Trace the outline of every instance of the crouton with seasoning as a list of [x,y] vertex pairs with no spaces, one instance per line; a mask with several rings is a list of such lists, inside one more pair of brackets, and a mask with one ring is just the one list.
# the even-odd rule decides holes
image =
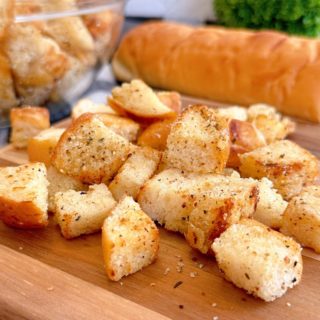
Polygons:
[[146,119],[161,119],[175,117],[177,113],[171,109],[163,103],[161,102],[159,98],[154,91],[141,80],[133,80],[129,83],[125,83],[119,87],[115,87],[112,91],[112,95],[108,101],[109,105],[118,113],[125,116],[132,115],[139,118]]
[[312,183],[317,177],[319,173],[319,168],[318,159],[309,152],[291,141],[287,140],[281,140],[264,147],[256,149],[252,151],[239,156],[241,164],[239,168],[242,176],[247,177],[251,177],[259,179],[265,177],[271,180],[276,188],[286,201],[287,200],[299,193],[304,185]]
[[258,189],[256,181],[252,179],[246,179],[217,176],[212,178],[211,187],[206,190],[202,189],[199,197],[196,196],[193,204],[193,208],[190,213],[187,229],[185,233],[185,237],[190,246],[205,254],[209,252],[214,239],[220,236],[220,234],[233,224],[238,222],[243,217],[251,217],[255,211],[258,200]]
[[112,211],[110,215],[105,220],[102,229],[102,245],[106,272],[109,278],[114,281],[118,281],[123,277],[136,272],[149,265],[156,259],[159,247],[159,231],[154,223],[141,209],[139,205],[130,197],[124,197]]
[[182,105],[181,101],[181,97],[179,93],[174,91],[161,91],[156,93],[160,101],[178,114],[182,113],[181,112]]
[[240,164],[239,154],[242,154],[256,149],[262,147],[266,145],[266,142],[264,137],[260,131],[256,129],[254,125],[248,122],[233,119],[229,121],[229,126],[231,145],[230,152],[227,164],[228,167],[237,168]]
[[111,210],[115,207],[116,203],[111,193],[103,183],[98,185],[93,185],[89,187],[88,191],[77,191],[71,190],[56,193],[54,197],[55,215],[55,220],[59,225],[63,236],[67,239],[75,238],[81,235],[94,233],[100,230],[106,217],[110,214]]
[[218,238],[214,242],[212,246],[219,268],[223,273],[226,279],[240,288],[245,289],[248,293],[267,301],[272,301],[282,296],[288,289],[293,287],[299,283],[301,279],[303,267],[300,245],[291,238],[283,235],[252,219],[243,219],[238,223],[234,224],[229,228]]
[[29,139],[28,144],[28,148],[27,148],[29,160],[31,162],[42,162],[48,167],[51,163],[51,159],[53,151],[57,144],[61,136],[65,130],[61,128],[51,128],[41,131],[40,133],[33,137]]
[[131,119],[118,116],[110,114],[102,113],[97,115],[99,118],[104,124],[106,126],[119,135],[127,139],[128,141],[133,142],[137,140],[138,135],[140,131],[140,125],[136,122]]
[[230,149],[230,144],[228,122],[225,118],[220,116],[217,112],[205,106],[199,105],[194,105],[185,110],[172,125],[170,132],[167,139],[167,146],[164,152],[164,161],[170,167],[197,173],[221,173],[226,166]]
[[109,186],[109,188],[113,195],[116,200],[118,201],[125,195],[133,197],[135,199],[139,193],[140,189],[145,183],[148,179],[149,180],[156,170],[159,163],[161,157],[161,153],[159,151],[146,147],[143,148],[137,147],[129,156],[127,160],[119,170],[117,174],[112,181]]
[[48,222],[47,208],[48,186],[46,167],[43,163],[32,163],[15,167],[0,167],[0,219],[7,225],[18,228],[41,228],[47,226]]
[[84,114],[75,120],[71,125],[64,133],[58,143],[54,151],[52,159],[52,163],[60,172],[79,179],[84,183],[93,184],[109,181],[115,174],[128,157],[132,147],[129,141],[115,133],[111,129],[107,128],[99,118],[92,114]]
[[27,148],[29,139],[37,135],[41,131],[50,127],[50,119],[49,112],[46,108],[36,107],[32,107],[28,107],[18,108],[12,108],[10,112],[10,121],[12,130],[10,140],[14,147],[20,149]]
[[168,119],[160,121],[159,121],[152,124],[145,129],[139,137],[137,143],[139,146],[150,147],[157,150],[164,151],[166,147],[167,143],[167,138],[170,132],[171,128],[172,125],[175,120],[176,119]]
[[101,103],[96,103],[89,99],[80,99],[73,107],[72,109],[71,116],[73,120],[86,113],[96,113],[94,114],[100,113],[104,113],[116,115],[116,112],[109,106],[105,104]]
[[274,142],[278,140],[285,139],[287,136],[295,131],[295,123],[287,117],[282,117],[280,113],[278,113],[274,107],[264,104],[253,104],[248,109],[248,121],[252,123],[255,127],[261,131],[265,138],[268,144]]
[[283,216],[281,232],[285,234],[294,237],[301,245],[314,249],[318,253],[320,253],[320,186],[309,186],[304,188],[300,194],[292,198]]
[[273,188],[273,182],[266,178],[262,178],[258,183],[259,191],[259,200],[257,204],[257,207],[252,217],[256,220],[272,228],[278,229],[281,227],[283,214],[287,208],[288,202],[283,199],[281,195],[277,191],[277,190]]
[[82,191],[87,190],[88,186],[85,185],[75,178],[67,176],[61,173],[55,168],[51,166],[51,167],[48,168],[47,173],[47,178],[49,182],[48,191],[48,210],[52,212],[54,212],[55,208],[54,202],[55,194],[58,192],[64,192],[69,190]]

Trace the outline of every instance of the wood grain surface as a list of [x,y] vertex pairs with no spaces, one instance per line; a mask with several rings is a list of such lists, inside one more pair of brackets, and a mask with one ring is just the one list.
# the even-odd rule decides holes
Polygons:
[[[304,250],[304,270],[302,282],[283,297],[270,304],[252,297],[223,279],[213,258],[202,255],[190,248],[181,236],[161,229],[161,240],[159,257],[155,263],[142,271],[128,277],[117,283],[109,281],[104,272],[101,245],[100,233],[67,241],[63,238],[54,222],[51,218],[49,227],[43,230],[32,231],[11,229],[0,222],[0,319],[135,319],[161,319],[165,317],[173,319],[212,319],[216,316],[221,319],[244,319],[248,320],[273,319],[320,319],[319,292],[320,278],[320,257],[311,250]],[[297,132],[291,138],[320,157],[320,126],[304,122],[299,122]],[[25,152],[14,150],[11,146],[7,146],[0,151],[0,165],[20,164],[28,161]],[[202,103],[202,101],[184,98],[185,105],[192,103]],[[180,260],[185,265],[182,272],[177,272],[177,264]],[[68,120],[58,125],[62,128],[68,124]],[[175,289],[177,282],[182,283]]]

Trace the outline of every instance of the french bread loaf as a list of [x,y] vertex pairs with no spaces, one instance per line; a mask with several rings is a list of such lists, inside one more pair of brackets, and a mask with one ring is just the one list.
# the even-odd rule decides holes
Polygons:
[[124,38],[113,59],[113,69],[118,80],[129,81],[135,78],[140,78],[150,85],[156,88],[176,90],[182,93],[228,103],[234,103],[246,106],[255,103],[262,102],[276,106],[281,112],[313,121],[320,122],[320,91],[318,85],[320,78],[320,41],[290,36],[272,31],[263,31],[257,32],[242,30],[234,30],[217,27],[193,27],[176,23],[160,22],[145,23],[130,31]]

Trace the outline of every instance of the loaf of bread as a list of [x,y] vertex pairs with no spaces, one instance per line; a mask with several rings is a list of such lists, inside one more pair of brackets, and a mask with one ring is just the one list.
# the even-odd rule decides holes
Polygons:
[[228,103],[234,103],[242,105],[248,105],[259,102],[263,102],[276,106],[280,111],[289,115],[301,117],[313,121],[320,122],[320,92],[318,88],[320,77],[320,41],[295,37],[272,31],[262,31],[258,32],[226,29],[219,27],[195,27],[165,22],[152,22],[140,26],[130,31],[124,38],[113,59],[113,70],[118,80],[129,81],[135,78],[140,78],[153,87],[176,90],[182,93]]

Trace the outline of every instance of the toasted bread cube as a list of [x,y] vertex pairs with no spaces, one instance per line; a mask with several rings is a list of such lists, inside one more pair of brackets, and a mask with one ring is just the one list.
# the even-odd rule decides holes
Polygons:
[[304,185],[311,183],[315,180],[319,173],[318,161],[316,157],[306,150],[302,148],[293,142],[286,140],[282,140],[244,154],[240,155],[241,166],[239,167],[241,175],[248,177],[259,178],[266,177],[272,181],[275,187],[284,198],[286,200],[299,193]]
[[154,123],[147,127],[139,137],[137,143],[140,146],[146,147],[150,147],[154,149],[162,151],[165,150],[167,143],[167,138],[170,132],[172,124],[176,120],[172,119],[167,119],[165,120],[159,121]]
[[205,254],[209,252],[214,239],[220,236],[220,234],[233,224],[238,222],[240,218],[253,216],[258,200],[258,192],[257,183],[253,180],[220,176],[212,177],[211,188],[206,191],[202,188],[201,196],[196,198],[196,200],[193,204],[193,208],[189,215],[189,220],[187,230],[185,233],[185,237],[190,246]]
[[218,108],[216,109],[220,115],[225,117],[231,120],[233,119],[243,121],[247,121],[248,118],[247,109],[243,107],[236,106],[233,106],[229,107],[224,107]]
[[110,114],[102,113],[98,115],[99,118],[104,124],[106,126],[119,135],[127,139],[128,141],[133,142],[137,140],[138,134],[140,130],[140,125],[136,122],[131,119],[118,116]]
[[266,178],[262,178],[258,183],[259,191],[259,199],[257,204],[257,208],[252,217],[256,220],[272,228],[277,229],[281,228],[283,214],[287,208],[288,202],[283,199],[281,195],[276,192],[278,191],[274,189],[272,181]]
[[161,91],[156,93],[161,102],[163,103],[178,114],[182,113],[181,112],[182,105],[181,101],[181,97],[179,93],[178,92],[170,91]]
[[140,189],[145,183],[148,179],[149,180],[156,170],[160,160],[161,154],[156,150],[150,148],[144,147],[146,148],[138,148],[134,150],[120,169],[115,177],[109,186],[109,188],[113,195],[116,200],[118,201],[125,195],[133,197],[135,199],[139,193]]
[[123,277],[136,272],[149,265],[156,259],[159,247],[159,233],[157,228],[153,221],[143,212],[138,204],[130,197],[124,197],[112,211],[110,216],[105,219],[102,230],[102,245],[106,272],[109,278],[114,281],[118,281]]
[[80,99],[73,107],[72,109],[71,116],[73,120],[79,117],[83,114],[88,113],[104,113],[116,115],[116,112],[109,106],[105,104],[101,103],[96,103],[89,99]]
[[268,144],[280,140],[285,139],[287,136],[295,131],[295,123],[287,117],[282,118],[281,114],[277,112],[275,108],[271,106],[264,104],[256,104],[248,107],[248,121],[254,124],[255,127],[261,131],[265,138]]
[[218,265],[227,280],[239,287],[245,289],[248,293],[267,301],[272,301],[281,296],[290,288],[298,284],[301,279],[303,266],[300,245],[290,238],[285,236],[278,232],[274,231],[260,223],[250,219],[243,219],[238,223],[233,225],[229,228],[218,238],[213,242],[212,249],[215,254]]
[[44,130],[35,136],[29,139],[28,144],[28,153],[29,161],[34,162],[42,162],[48,167],[51,163],[51,159],[53,151],[57,144],[61,136],[65,130],[61,128],[49,128],[51,129]]
[[117,112],[122,115],[132,114],[133,115],[140,118],[153,119],[159,119],[175,117],[176,113],[171,109],[163,103],[160,100],[150,87],[146,85],[143,81],[139,80],[133,80],[129,83],[125,83],[120,87],[115,87],[112,91],[112,96],[109,101],[110,106]]
[[10,226],[18,228],[39,228],[47,226],[48,222],[47,208],[48,186],[46,168],[44,164],[40,163],[32,163],[15,167],[0,167],[0,219],[5,223]]
[[281,232],[287,235],[294,237],[301,245],[312,248],[318,253],[320,253],[320,186],[309,186],[304,188],[300,194],[291,199],[285,212],[284,213],[282,223]]
[[29,138],[33,137],[41,131],[50,127],[50,118],[48,110],[46,108],[34,107],[24,107],[22,108],[15,108],[11,109],[10,116],[10,120],[12,129],[11,136],[11,142],[15,148],[23,149],[27,147]]
[[248,122],[233,119],[229,121],[229,126],[231,145],[230,152],[227,165],[229,167],[235,168],[239,167],[240,163],[239,154],[241,154],[254,150],[258,148],[267,145],[264,137],[260,131],[256,129],[254,125]]
[[84,114],[74,121],[70,127],[65,131],[58,143],[54,151],[52,159],[52,164],[61,172],[79,179],[84,183],[95,184],[110,180],[127,158],[131,150],[131,145],[128,140],[118,135],[104,125],[102,121],[96,116],[92,114]]
[[50,212],[54,212],[55,208],[54,200],[56,192],[64,192],[70,190],[80,191],[84,191],[88,189],[88,186],[83,184],[79,180],[72,177],[67,176],[59,172],[56,168],[52,167],[49,167],[47,171],[47,178],[49,182],[48,191],[48,209]]
[[213,110],[205,106],[196,105],[190,107],[185,110],[172,126],[167,139],[167,146],[164,155],[164,161],[170,166],[182,170],[198,173],[221,173],[226,165],[229,154],[230,144],[228,122],[225,118],[220,116]]
[[[156,175],[145,184],[141,190],[138,197],[138,201],[142,209],[154,220],[164,226],[167,230],[176,231],[185,234],[190,243],[197,247],[195,238],[192,233],[197,228],[199,223],[199,228],[206,228],[208,224],[200,225],[201,221],[197,222],[196,215],[204,214],[201,219],[205,220],[210,208],[222,208],[225,204],[230,202],[229,212],[224,216],[218,217],[218,209],[214,212],[219,219],[216,224],[212,225],[212,233],[215,237],[227,227],[228,222],[236,220],[238,216],[249,216],[253,213],[257,199],[257,193],[256,182],[234,177],[229,177],[210,174],[203,175],[197,174],[190,174],[174,169],[167,169]],[[193,213],[194,225],[189,227],[189,222]],[[197,212],[197,208],[202,206],[204,202],[202,211]],[[220,190],[226,190],[223,195]],[[198,234],[203,231],[199,229]],[[208,211],[203,214],[204,210]],[[205,246],[203,242],[201,246]]]
[[115,207],[116,203],[111,193],[104,184],[103,184],[89,186],[88,191],[77,191],[71,190],[56,193],[54,197],[55,215],[55,220],[59,225],[63,236],[67,239],[75,238],[81,235],[94,233],[100,230],[106,217],[110,214],[111,210]]

